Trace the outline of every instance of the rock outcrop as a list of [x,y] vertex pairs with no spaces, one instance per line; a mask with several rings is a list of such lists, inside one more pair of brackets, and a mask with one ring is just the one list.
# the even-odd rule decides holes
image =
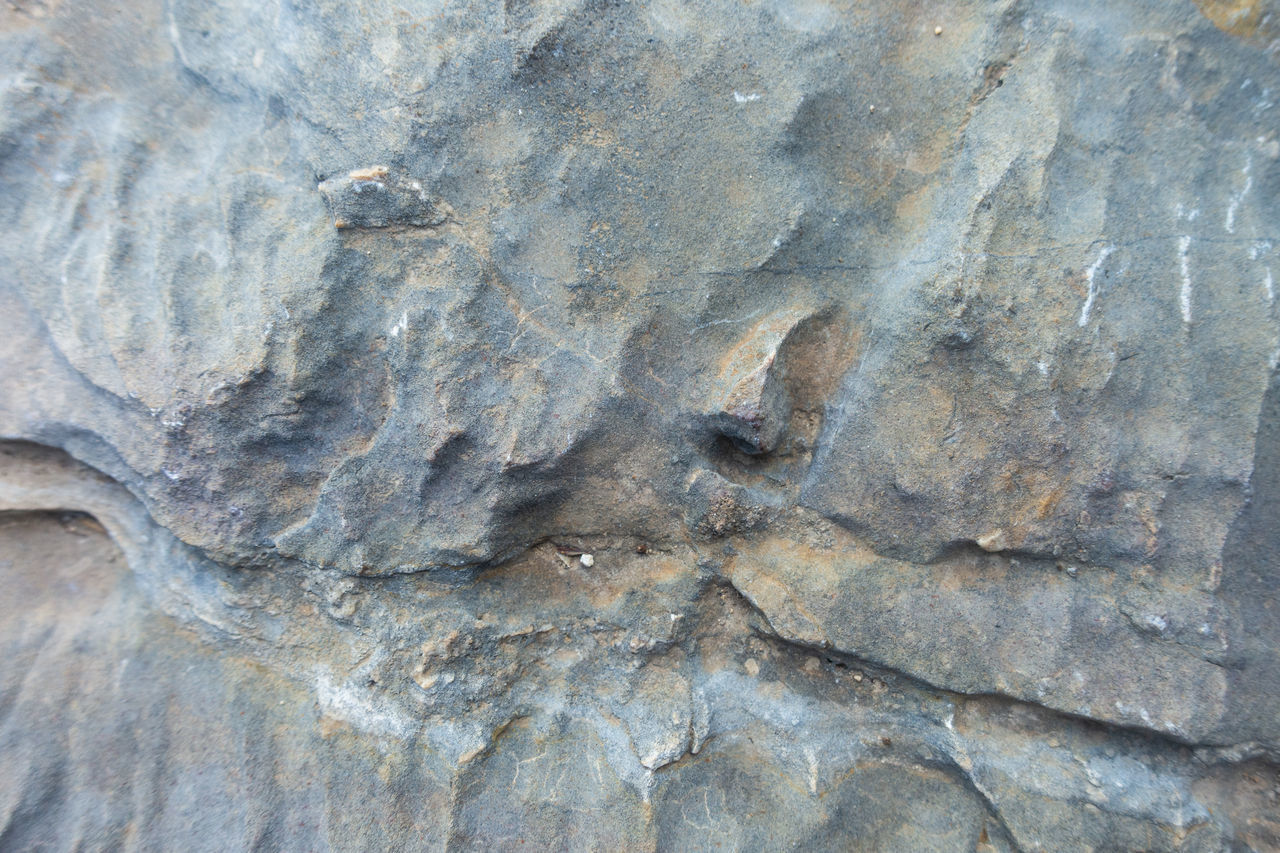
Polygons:
[[1280,9],[1267,0],[903,2],[525,2],[445,4],[19,0],[0,10],[0,362],[0,557],[8,591],[0,609],[0,848],[545,849],[1280,850],[1280,254]]

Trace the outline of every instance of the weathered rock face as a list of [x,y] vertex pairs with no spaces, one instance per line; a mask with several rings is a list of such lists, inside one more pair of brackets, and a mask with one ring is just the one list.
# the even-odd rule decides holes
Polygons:
[[1273,270],[1280,274],[1280,9],[1270,2],[876,2],[384,4],[11,2],[0,14],[0,291],[7,331],[0,339],[0,555],[8,583],[0,621],[0,847],[539,849],[1280,849],[1280,321]]

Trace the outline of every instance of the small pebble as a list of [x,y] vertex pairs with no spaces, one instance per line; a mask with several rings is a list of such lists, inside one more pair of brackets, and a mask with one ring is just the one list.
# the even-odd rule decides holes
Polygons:
[[876,109],[875,105],[874,104],[869,106],[869,111],[870,113],[874,113]]
[[754,678],[759,675],[760,667],[758,662],[753,658],[748,658],[744,663],[744,668],[746,672],[750,677]]
[[588,568],[592,567],[594,564],[594,558],[592,554],[584,553],[579,558],[582,566]]
[[935,26],[934,31],[934,36],[941,36],[943,31],[941,26]]

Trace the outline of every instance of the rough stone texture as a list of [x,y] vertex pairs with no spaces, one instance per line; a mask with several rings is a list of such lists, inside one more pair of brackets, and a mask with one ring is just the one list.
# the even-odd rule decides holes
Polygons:
[[0,9],[0,534],[0,849],[461,849],[1280,850],[1280,307],[1280,7],[1270,0],[587,2],[463,3],[11,0]]

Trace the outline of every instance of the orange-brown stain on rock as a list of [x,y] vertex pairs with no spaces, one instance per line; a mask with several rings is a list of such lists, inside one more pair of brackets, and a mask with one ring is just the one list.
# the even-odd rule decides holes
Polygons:
[[1255,45],[1264,46],[1280,36],[1280,11],[1271,0],[1193,0],[1199,11],[1220,30]]

